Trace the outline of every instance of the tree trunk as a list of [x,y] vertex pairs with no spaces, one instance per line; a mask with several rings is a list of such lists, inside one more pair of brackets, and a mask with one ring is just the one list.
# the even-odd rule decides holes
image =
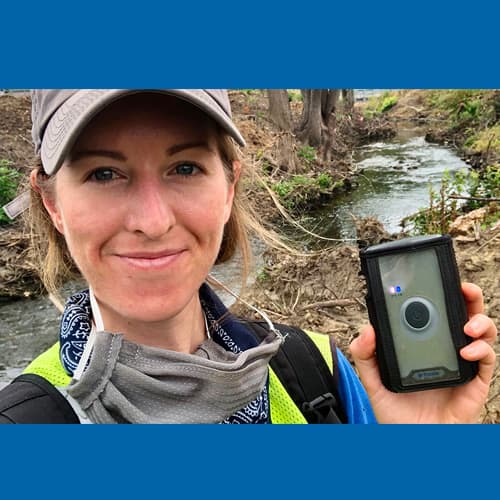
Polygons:
[[344,114],[348,114],[352,115],[352,114],[354,110],[354,101],[355,103],[354,94],[354,90],[352,89],[342,89],[342,110]]
[[332,160],[332,155],[335,143],[337,123],[337,113],[338,103],[340,95],[340,90],[334,89],[329,91],[325,99],[324,118],[326,125],[323,135],[321,147],[319,152],[324,164],[329,164]]
[[277,143],[274,149],[276,154],[274,161],[278,168],[289,173],[297,173],[299,164],[295,149],[295,138],[293,132],[292,118],[289,104],[288,93],[286,89],[275,90],[270,89],[267,91],[269,103],[269,114],[270,118],[282,131],[278,137]]
[[[354,91],[350,89],[302,89],[303,107],[300,123],[295,129],[295,133],[300,142],[315,148],[318,156],[324,164],[330,164],[335,146],[335,138],[337,123],[337,114],[340,110],[339,100],[342,95],[342,112],[350,114],[354,107]],[[299,163],[293,147],[293,124],[288,99],[288,94],[286,90],[268,90],[270,119],[284,132],[278,140],[276,161],[279,168],[292,172],[297,172]]]
[[337,109],[338,99],[339,101],[340,94],[339,90],[335,89],[331,89],[323,91],[323,98],[324,102],[322,110],[323,118],[324,121],[327,125],[331,116],[331,115],[335,113]]
[[297,155],[295,144],[295,137],[293,133],[289,131],[290,132],[283,132],[279,135],[275,149],[276,151],[276,157],[275,162],[280,170],[293,174],[301,173],[300,164]]
[[303,110],[300,127],[298,131],[298,136],[301,141],[315,148],[319,148],[322,141],[322,129],[324,125],[322,115],[323,90],[308,90],[306,89],[302,91],[304,105]]
[[274,90],[270,89],[266,92],[268,93],[269,107],[269,115],[271,119],[281,130],[290,132],[292,129],[292,121],[288,97],[288,93],[286,89]]
[[329,152],[333,144],[336,124],[335,115],[340,93],[339,89],[319,89],[307,90],[302,91],[304,103],[301,125],[298,134],[301,141],[317,149],[319,156],[323,161],[328,162],[331,156]]

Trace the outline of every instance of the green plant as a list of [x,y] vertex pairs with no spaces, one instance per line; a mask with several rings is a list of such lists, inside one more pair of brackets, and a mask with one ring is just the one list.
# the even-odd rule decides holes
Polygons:
[[396,96],[394,95],[386,95],[382,100],[382,101],[379,108],[379,113],[383,113],[387,111],[397,104],[398,100]]
[[12,200],[16,195],[21,175],[17,170],[11,168],[12,163],[7,160],[0,160],[0,224],[10,223],[10,220],[1,208],[4,205]]
[[[444,174],[439,191],[435,191],[431,186],[429,190],[429,207],[423,208],[413,215],[404,219],[404,224],[410,234],[430,234],[439,232],[446,233],[450,225],[461,212],[473,210],[487,205],[490,199],[500,197],[500,168],[496,165],[488,167],[481,172],[464,170],[457,172],[452,176],[448,172]],[[454,196],[462,196],[466,202],[460,205],[460,200]],[[492,216],[490,220],[495,221],[497,216]]]
[[303,160],[308,165],[309,165],[316,161],[317,157],[317,152],[315,148],[307,145],[305,145],[298,150],[297,156]]
[[480,226],[483,231],[487,229],[495,224],[500,220],[500,211],[495,211],[497,212],[488,213],[485,218],[483,222]]
[[416,214],[408,217],[403,221],[407,232],[414,235],[429,234],[446,233],[452,218],[450,214],[451,210],[448,210],[446,206],[445,187],[444,183],[438,193],[431,186],[429,189],[429,207],[420,209]]
[[264,268],[257,273],[256,279],[258,281],[256,282],[263,283],[267,281],[270,280],[270,274],[268,270]]
[[495,124],[497,119],[495,94],[490,91],[482,90],[460,89],[456,90],[438,90],[428,93],[427,101],[434,109],[448,117],[452,129],[473,128],[475,133],[479,127],[487,127]]
[[455,90],[452,89],[448,90],[438,90],[428,93],[428,101],[431,106],[439,109],[457,114],[459,109],[462,107],[463,103],[472,100],[477,100],[482,95],[482,91],[467,89],[457,89]]
[[472,209],[479,208],[486,205],[491,198],[500,198],[500,169],[499,165],[490,165],[480,172],[474,171],[470,172],[467,179],[469,196],[476,199],[469,200],[468,204],[468,208]]
[[472,121],[476,119],[479,115],[480,108],[481,104],[477,99],[472,101],[467,101],[463,102],[461,107],[456,110],[457,119],[464,121]]
[[483,129],[467,139],[464,145],[477,153],[481,153],[487,155],[492,153],[500,154],[500,124]]
[[288,92],[288,96],[289,102],[302,102],[303,100],[303,96],[300,90],[294,89],[288,89],[287,94]]
[[333,184],[333,180],[331,176],[327,173],[321,173],[316,179],[316,181],[318,185],[321,189],[329,189],[331,188]]
[[272,189],[276,192],[280,198],[284,199],[291,193],[296,190],[298,186],[303,186],[311,184],[311,179],[305,176],[301,175],[294,175],[289,179],[280,181],[273,185]]
[[396,105],[398,101],[398,97],[396,95],[389,92],[385,92],[378,96],[372,97],[369,99],[366,107],[364,113],[367,118],[373,118],[384,113]]
[[283,206],[289,210],[294,210],[312,203],[317,203],[324,194],[331,194],[334,190],[342,185],[343,181],[334,182],[330,174],[326,173],[322,173],[317,176],[295,175],[288,179],[279,181],[272,186],[272,190],[278,195]]

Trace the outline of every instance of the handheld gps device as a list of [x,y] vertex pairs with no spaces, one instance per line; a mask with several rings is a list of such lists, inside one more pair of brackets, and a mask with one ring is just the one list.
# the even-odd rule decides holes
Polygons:
[[394,392],[407,392],[460,385],[472,379],[477,374],[477,363],[464,360],[458,352],[473,339],[466,336],[463,329],[468,318],[450,235],[434,235],[404,239],[365,248],[360,251],[361,268],[367,284],[366,302],[370,320],[376,332],[376,350],[382,381],[387,388]]

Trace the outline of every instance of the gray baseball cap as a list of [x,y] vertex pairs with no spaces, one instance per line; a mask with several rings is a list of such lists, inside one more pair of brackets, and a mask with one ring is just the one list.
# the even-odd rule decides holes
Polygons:
[[61,166],[65,158],[70,151],[74,143],[85,127],[97,114],[112,103],[128,95],[146,92],[160,93],[173,96],[188,102],[197,107],[222,127],[239,145],[244,146],[245,141],[232,120],[230,101],[226,90],[220,89],[92,89],[85,90],[79,89],[56,89],[42,90],[38,89],[32,91],[32,134],[36,154],[40,154],[45,172],[49,175],[55,174]]

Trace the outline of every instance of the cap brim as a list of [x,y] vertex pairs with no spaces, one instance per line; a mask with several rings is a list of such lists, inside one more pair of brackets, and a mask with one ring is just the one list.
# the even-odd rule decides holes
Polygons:
[[204,90],[185,89],[153,90],[134,90],[112,89],[110,90],[79,90],[60,106],[50,120],[45,130],[40,152],[43,166],[46,173],[51,176],[56,173],[71,150],[76,140],[88,123],[100,112],[112,103],[128,95],[146,92],[160,93],[177,97],[190,103],[199,108],[217,123],[241,146],[245,146],[245,141],[231,119],[216,100]]

